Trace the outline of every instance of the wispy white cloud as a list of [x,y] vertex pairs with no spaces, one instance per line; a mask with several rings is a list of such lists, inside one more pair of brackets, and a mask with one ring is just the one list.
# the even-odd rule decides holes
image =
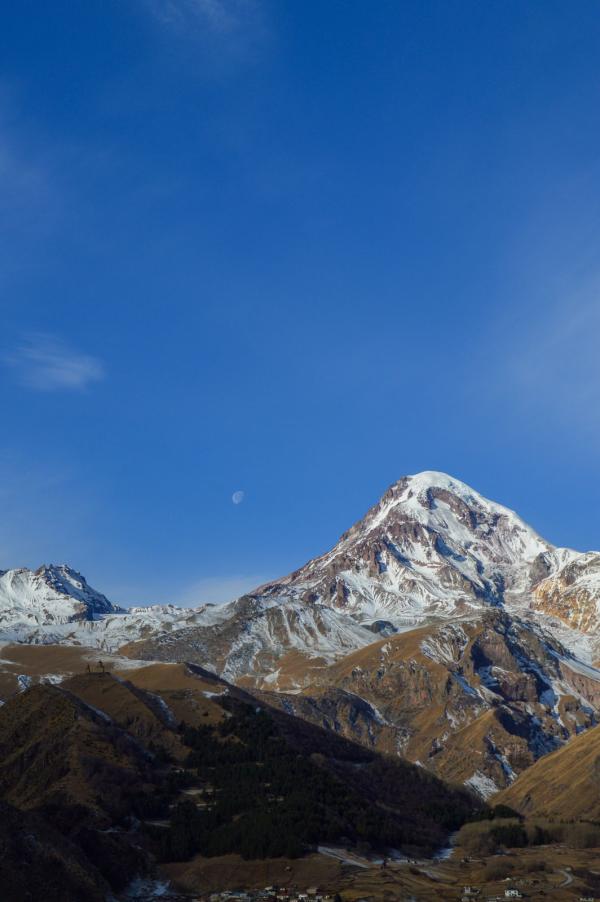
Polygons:
[[158,20],[175,28],[204,27],[215,33],[228,34],[256,25],[260,14],[260,6],[257,0],[147,0],[148,6]]
[[13,371],[19,382],[26,387],[34,390],[48,392],[66,390],[82,391],[91,384],[104,378],[105,372],[101,361],[95,357],[83,353],[73,348],[57,337],[43,333],[33,333],[26,336],[14,351],[6,352],[3,357],[4,364]]
[[181,56],[182,65],[192,65],[196,77],[199,72],[211,77],[224,77],[238,72],[240,68],[253,64],[261,58],[270,33],[263,0],[136,0],[144,6],[158,27],[159,32],[170,38],[174,37],[193,54],[183,52]]
[[4,201],[13,204],[18,201],[22,203],[47,192],[48,188],[46,174],[38,164],[24,159],[17,151],[5,129],[0,124],[0,193]]
[[186,588],[175,601],[178,605],[193,607],[205,603],[224,603],[239,597],[244,594],[273,579],[273,575],[256,574],[243,576],[207,577],[199,580]]
[[28,141],[18,134],[14,126],[7,126],[0,93],[0,234],[3,246],[0,251],[7,255],[5,265],[12,266],[8,248],[12,248],[17,237],[26,237],[29,241],[54,220],[59,204],[58,196],[48,161],[31,151]]
[[598,351],[600,339],[600,281],[593,280],[585,288],[568,292],[561,303],[547,306],[520,328],[499,349],[501,364],[497,371],[502,389],[517,408],[525,411],[532,426],[576,429],[582,434],[600,436],[600,355]]
[[519,348],[519,353],[513,359],[514,372],[519,383],[532,392],[586,402],[596,398],[600,390],[600,357],[598,353],[598,339],[600,335],[600,293],[596,303],[587,303],[579,307],[568,304],[563,309],[556,312],[530,332],[526,346]]
[[[586,167],[568,168],[541,193],[534,192],[522,218],[511,219],[511,235],[505,246],[500,245],[502,300],[487,319],[485,333],[469,364],[470,390],[484,402],[491,401],[495,412],[504,418],[507,430],[514,429],[517,436],[530,432],[538,439],[552,440],[577,452],[587,446],[597,449],[600,439],[600,270],[598,266],[597,239],[600,217],[593,200],[600,175],[600,164],[595,161]],[[477,378],[471,378],[475,361]]]

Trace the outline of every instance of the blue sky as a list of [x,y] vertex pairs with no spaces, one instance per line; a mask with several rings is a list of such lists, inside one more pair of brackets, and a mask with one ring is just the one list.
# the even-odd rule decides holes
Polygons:
[[67,561],[120,603],[218,601],[292,569],[327,548],[401,475],[425,469],[443,469],[522,513],[547,539],[581,548],[599,547],[600,457],[599,248],[600,188],[600,17],[597,3],[388,0],[95,0],[0,5],[0,404],[0,568]]

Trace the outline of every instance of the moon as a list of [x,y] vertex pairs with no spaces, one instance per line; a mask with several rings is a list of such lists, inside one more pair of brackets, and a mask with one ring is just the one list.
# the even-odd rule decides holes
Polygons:
[[234,505],[238,505],[243,502],[245,495],[245,491],[239,490],[233,493],[232,497],[232,501]]

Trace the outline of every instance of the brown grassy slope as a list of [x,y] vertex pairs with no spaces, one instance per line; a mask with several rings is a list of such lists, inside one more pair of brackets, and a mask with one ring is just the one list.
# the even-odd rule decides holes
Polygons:
[[25,673],[31,676],[42,676],[49,673],[73,673],[86,671],[87,665],[96,666],[100,658],[106,662],[114,661],[115,657],[95,649],[79,646],[53,645],[21,645],[15,644],[3,646],[0,652],[2,667],[13,672]]
[[154,663],[142,667],[123,671],[119,674],[141,689],[158,694],[168,706],[177,722],[183,721],[194,726],[201,724],[210,725],[221,721],[225,717],[223,709],[218,703],[220,697],[218,693],[225,690],[212,679],[205,678],[200,674],[192,672],[185,664]]
[[493,802],[509,805],[527,815],[543,816],[565,819],[576,818],[595,820],[600,819],[600,727],[596,727],[580,735],[558,750],[540,759],[530,768],[521,774],[514,784],[494,797]]
[[192,673],[185,664],[155,663],[143,663],[139,667],[117,655],[108,655],[86,647],[6,645],[0,650],[0,699],[5,700],[17,694],[19,689],[16,677],[20,674],[30,677],[33,684],[44,681],[50,675],[67,681],[74,677],[78,680],[69,684],[70,690],[101,709],[104,703],[112,709],[108,713],[120,722],[110,696],[104,697],[102,704],[95,688],[89,693],[87,688],[95,685],[89,682],[88,665],[93,668],[92,679],[99,674],[98,661],[100,657],[108,670],[125,682],[162,698],[178,722],[183,721],[195,725],[218,722],[224,715],[215,692],[222,691],[222,687],[216,686],[214,679],[204,678],[199,673]]
[[166,703],[161,704],[160,697],[138,688],[132,683],[116,677],[108,673],[86,673],[72,677],[61,684],[61,688],[70,692],[89,705],[104,712],[120,727],[137,738],[147,747],[154,745],[163,749],[175,757],[181,757],[185,754],[178,736],[170,729],[176,722]]
[[[21,810],[14,818],[38,815],[40,826],[29,846],[22,848],[9,837],[4,849],[0,827],[0,876],[4,859],[11,870],[14,859],[30,860],[36,893],[20,897],[20,885],[12,872],[8,875],[14,884],[14,899],[91,900],[107,898],[106,883],[119,892],[134,875],[147,873],[151,860],[140,844],[140,838],[131,828],[135,817],[168,802],[168,781],[159,758],[149,752],[144,731],[153,726],[152,710],[144,721],[145,706],[135,692],[106,673],[74,677],[72,687],[81,693],[79,698],[65,688],[41,683],[15,696],[0,708],[0,801]],[[56,866],[50,877],[60,873],[67,889],[73,881],[73,893],[64,892],[49,879],[45,881],[46,868]],[[102,893],[95,895],[77,883],[80,870],[89,877],[90,886],[104,885]],[[124,718],[127,705],[138,737],[120,727],[115,718]],[[98,700],[117,717],[113,718],[93,703]],[[0,881],[0,899],[13,897],[3,895],[4,882]]]

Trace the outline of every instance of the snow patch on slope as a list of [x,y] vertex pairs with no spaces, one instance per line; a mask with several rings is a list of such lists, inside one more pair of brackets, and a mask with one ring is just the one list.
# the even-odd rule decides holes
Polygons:
[[465,781],[465,785],[473,790],[485,800],[489,798],[500,790],[499,788],[491,777],[490,777],[478,770],[469,778]]

